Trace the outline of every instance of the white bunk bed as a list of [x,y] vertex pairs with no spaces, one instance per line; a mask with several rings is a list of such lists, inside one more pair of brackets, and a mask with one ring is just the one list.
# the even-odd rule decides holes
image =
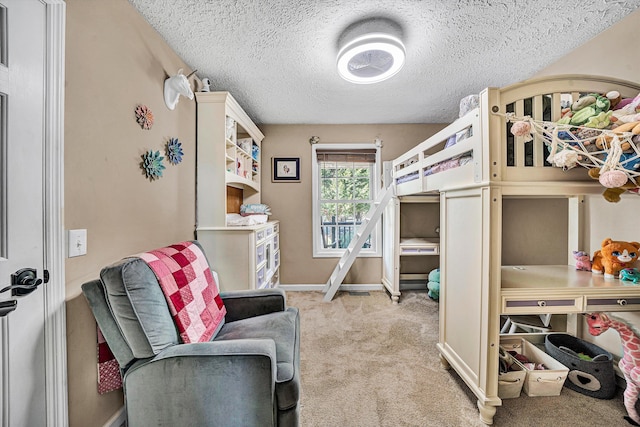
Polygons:
[[[585,197],[600,197],[604,187],[589,177],[584,167],[565,170],[544,164],[549,151],[539,134],[530,143],[511,135],[506,114],[553,122],[560,118],[561,100],[576,99],[583,93],[618,91],[625,97],[634,97],[640,93],[640,84],[599,77],[577,75],[550,77],[527,81],[503,88],[488,88],[481,92],[478,107],[392,162],[392,176],[397,196],[440,195],[440,264],[441,272],[439,349],[443,365],[453,367],[477,397],[481,421],[491,425],[496,409],[502,402],[498,395],[498,356],[501,315],[567,314],[567,331],[579,334],[582,322],[576,314],[591,311],[640,311],[640,287],[574,270],[571,251],[584,248],[589,242],[607,237],[594,237],[585,219],[584,208]],[[555,222],[555,218],[543,218],[535,225],[522,225],[525,236],[527,226],[534,229],[527,242],[513,242],[506,230],[514,230],[505,225],[512,215],[505,215],[513,201],[517,204],[529,200],[542,203],[551,200],[564,202],[563,237],[545,236],[548,242],[534,240],[545,223]],[[517,265],[503,265],[503,261],[519,251],[546,252],[539,257],[532,253],[531,260],[544,259],[538,266],[519,261]],[[511,249],[503,252],[505,241]],[[553,252],[550,257],[544,258],[547,251]],[[433,174],[434,165],[440,170]]]

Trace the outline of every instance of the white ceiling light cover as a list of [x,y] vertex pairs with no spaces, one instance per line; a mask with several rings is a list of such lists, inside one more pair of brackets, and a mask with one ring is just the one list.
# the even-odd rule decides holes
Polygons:
[[380,82],[393,76],[403,67],[405,60],[405,49],[402,41],[398,38],[389,34],[381,33],[369,33],[358,37],[344,45],[338,53],[337,68],[341,77],[348,81],[359,84],[368,84]]

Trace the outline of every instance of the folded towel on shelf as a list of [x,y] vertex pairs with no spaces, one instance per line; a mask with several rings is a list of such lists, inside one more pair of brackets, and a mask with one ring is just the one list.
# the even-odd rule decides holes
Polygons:
[[271,215],[271,211],[269,206],[265,204],[242,204],[240,210],[240,215],[244,216],[255,215]]

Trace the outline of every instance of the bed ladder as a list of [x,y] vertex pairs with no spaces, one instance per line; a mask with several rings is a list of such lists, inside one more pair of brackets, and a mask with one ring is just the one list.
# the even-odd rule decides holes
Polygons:
[[323,290],[325,294],[323,301],[328,302],[332,300],[358,255],[368,237],[379,220],[382,214],[394,193],[395,186],[391,186],[383,188],[362,221],[349,245],[338,262]]

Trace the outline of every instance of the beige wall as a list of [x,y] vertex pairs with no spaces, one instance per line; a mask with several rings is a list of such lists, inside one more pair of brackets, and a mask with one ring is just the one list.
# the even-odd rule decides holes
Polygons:
[[611,27],[554,63],[538,72],[534,77],[563,74],[586,74],[613,77],[634,82],[640,81],[640,57],[636,54],[640,51],[637,45],[638,29],[640,25],[640,8]]
[[[311,146],[308,141],[311,136],[320,136],[320,143],[336,143],[373,142],[376,137],[383,139],[382,160],[391,160],[426,139],[444,126],[431,124],[401,124],[397,125],[264,125],[260,127],[265,135],[262,152],[263,164],[270,164],[272,156],[301,157],[301,183],[272,183],[270,176],[262,175],[262,202],[271,206],[274,219],[281,220],[281,284],[322,284],[327,281],[337,262],[337,258],[312,258],[312,203]],[[361,258],[356,261],[344,283],[371,284],[379,284],[381,280],[381,258]]]
[[[163,83],[166,75],[176,73],[179,68],[189,69],[132,7],[127,0],[67,0],[65,142],[65,229],[83,228],[88,230],[88,252],[86,256],[66,259],[69,412],[70,426],[101,426],[124,404],[121,391],[98,395],[96,389],[96,337],[95,322],[80,289],[82,282],[98,277],[100,268],[127,255],[159,246],[193,238],[195,219],[195,102],[182,97],[174,111],[167,110],[163,100]],[[139,166],[141,154],[150,149],[164,151],[164,145],[169,137],[176,137],[182,142],[185,155],[182,163],[176,166],[167,165],[162,178],[151,183],[144,177]],[[146,104],[155,115],[155,123],[151,130],[142,130],[135,120],[134,110],[137,104]]]

